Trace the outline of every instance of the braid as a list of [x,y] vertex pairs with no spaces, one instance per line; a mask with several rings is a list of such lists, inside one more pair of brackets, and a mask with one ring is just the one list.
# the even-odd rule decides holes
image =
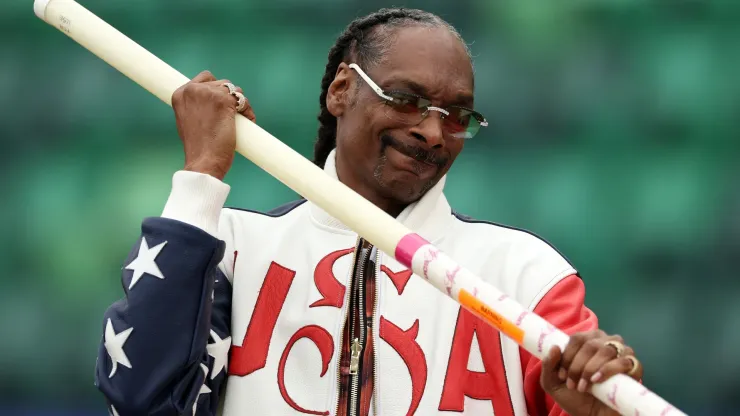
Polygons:
[[375,29],[381,26],[391,26],[395,27],[417,25],[441,26],[446,27],[462,41],[461,37],[453,27],[437,16],[431,13],[416,9],[394,8],[385,8],[351,22],[339,37],[329,52],[327,65],[321,84],[319,123],[318,136],[314,146],[314,163],[323,168],[330,153],[336,146],[336,140],[337,120],[327,109],[326,101],[329,87],[334,80],[340,63],[353,56],[359,65],[363,66],[377,64],[383,54],[389,45],[390,39],[387,33],[379,33]]

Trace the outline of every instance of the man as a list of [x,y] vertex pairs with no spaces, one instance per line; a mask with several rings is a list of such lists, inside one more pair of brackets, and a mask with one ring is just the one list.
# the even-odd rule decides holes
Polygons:
[[241,90],[205,71],[173,94],[173,106],[186,160],[184,169],[174,174],[172,190],[161,217],[144,219],[141,238],[131,252],[121,273],[126,296],[106,310],[95,380],[115,414],[282,415],[421,415],[458,413],[468,415],[616,415],[587,392],[591,385],[622,372],[639,379],[643,368],[621,339],[598,330],[596,316],[584,306],[584,286],[573,267],[548,244],[525,232],[470,219],[452,211],[443,194],[444,176],[467,140],[486,124],[483,116],[474,111],[472,60],[457,31],[435,15],[418,10],[384,9],[351,23],[331,50],[322,84],[320,126],[314,161],[326,171],[513,298],[573,336],[565,351],[554,348],[542,363],[463,309],[309,201],[299,201],[265,213],[223,208],[230,187],[222,182],[232,163],[235,151],[235,113],[256,120]]

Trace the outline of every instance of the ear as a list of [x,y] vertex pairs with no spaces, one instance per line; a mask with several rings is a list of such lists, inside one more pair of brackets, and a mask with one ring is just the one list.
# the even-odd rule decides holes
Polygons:
[[328,89],[326,103],[328,111],[335,117],[340,117],[350,106],[352,98],[350,95],[352,94],[351,84],[352,78],[352,70],[346,63],[342,62],[339,65],[334,79]]

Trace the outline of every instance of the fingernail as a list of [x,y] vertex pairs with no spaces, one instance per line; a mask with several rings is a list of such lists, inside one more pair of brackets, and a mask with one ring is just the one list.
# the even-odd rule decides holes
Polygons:
[[577,389],[580,392],[586,392],[587,382],[585,379],[580,379]]
[[596,372],[591,378],[591,382],[594,383],[598,382],[600,380],[602,376],[601,372]]
[[558,375],[561,381],[566,381],[567,373],[568,372],[564,369],[562,367],[559,371]]
[[567,388],[572,390],[575,389],[576,385],[576,384],[573,380],[569,378],[566,383]]

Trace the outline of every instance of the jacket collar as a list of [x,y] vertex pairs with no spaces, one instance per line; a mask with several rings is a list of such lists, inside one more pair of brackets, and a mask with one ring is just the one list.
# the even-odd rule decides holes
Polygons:
[[[442,238],[452,221],[451,208],[443,192],[446,179],[446,175],[433,187],[418,201],[409,205],[396,219],[408,228],[430,242],[434,242]],[[351,229],[316,205],[309,201],[311,215],[313,220],[321,226],[339,231],[352,232]],[[332,178],[338,180],[335,161],[336,148],[329,155],[325,164],[324,171]]]

